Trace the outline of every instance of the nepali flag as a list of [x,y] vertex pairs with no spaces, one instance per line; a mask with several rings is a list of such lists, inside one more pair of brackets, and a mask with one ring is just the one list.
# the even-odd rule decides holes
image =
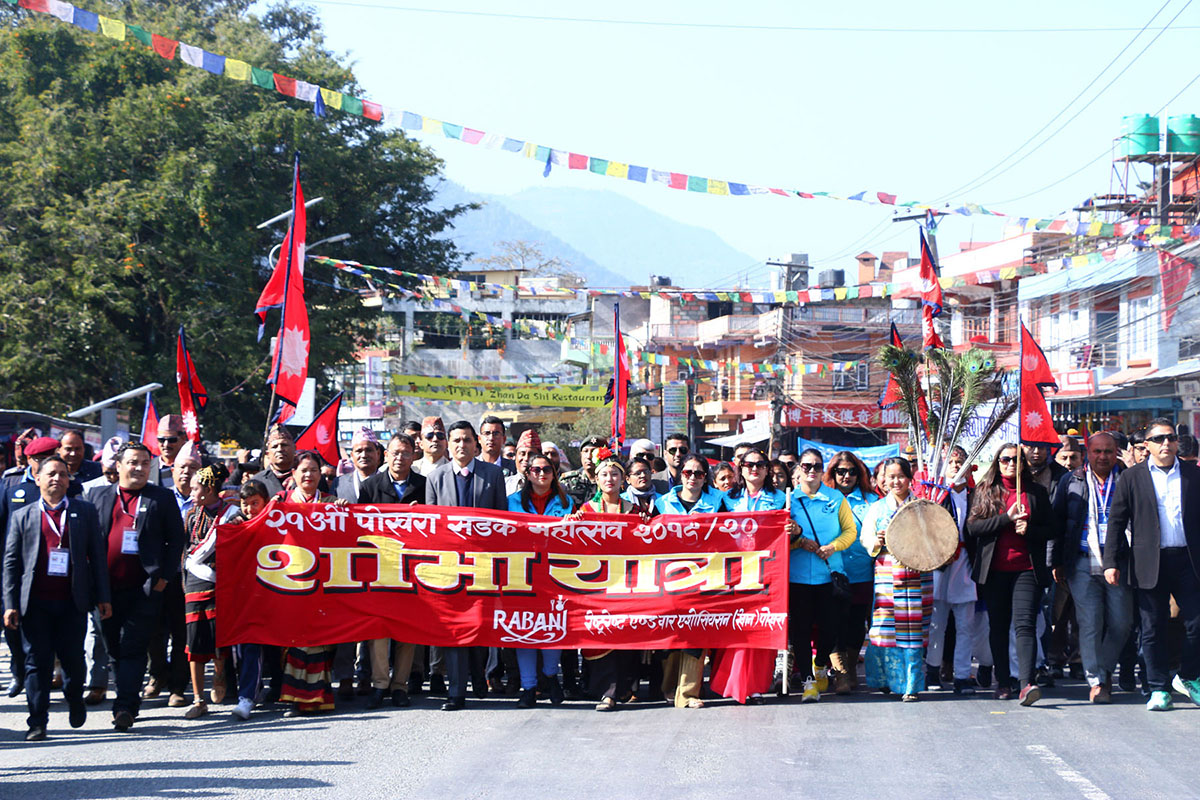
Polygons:
[[200,436],[197,415],[205,408],[207,401],[207,393],[196,372],[186,341],[184,330],[182,325],[179,330],[177,342],[177,363],[176,378],[185,433],[191,441],[200,442]]
[[923,231],[919,231],[921,256],[919,270],[922,305],[923,349],[943,348],[944,344],[937,332],[933,320],[942,313],[944,299],[937,272],[937,266]]
[[296,439],[295,443],[297,450],[310,450],[316,452],[330,465],[336,465],[340,459],[340,455],[337,438],[339,414],[344,392],[339,392],[317,415],[312,422]]
[[285,303],[290,265],[298,265],[299,274],[303,275],[305,252],[306,230],[306,211],[304,198],[299,178],[299,155],[297,154],[294,165],[293,202],[292,213],[287,234],[281,247],[277,263],[268,282],[262,291],[255,306],[255,314],[259,319],[258,341],[263,338],[267,310],[280,307]]
[[612,400],[613,406],[611,418],[612,432],[612,441],[615,449],[620,449],[626,434],[626,414],[630,376],[630,366],[628,354],[624,346],[619,319],[619,304],[614,304],[615,351],[615,374],[606,397],[606,401]]
[[1019,426],[1019,437],[1022,444],[1041,445],[1056,449],[1061,444],[1053,425],[1047,403],[1042,391],[1043,387],[1049,387],[1057,392],[1058,387],[1044,353],[1021,321],[1020,363],[1019,372],[1020,393],[1018,410]]
[[146,403],[142,421],[140,439],[141,443],[147,447],[154,456],[161,456],[161,450],[157,441],[157,431],[159,423],[158,413],[150,392],[146,393]]
[[[311,337],[304,293],[303,273],[305,218],[302,190],[299,182],[297,157],[293,207],[293,222],[280,257],[282,272],[282,312],[279,333],[276,339],[270,378],[267,383],[274,385],[276,393],[284,403],[297,406],[306,381]],[[264,291],[264,298],[280,271],[278,267]],[[290,411],[283,419],[290,418]],[[260,307],[264,300],[260,297]]]
[[[893,376],[889,372],[887,383],[883,392],[878,401],[878,406],[882,409],[889,409],[895,407],[901,399],[900,386]],[[898,348],[903,348],[902,342],[895,323],[891,323],[891,339],[890,344]]]

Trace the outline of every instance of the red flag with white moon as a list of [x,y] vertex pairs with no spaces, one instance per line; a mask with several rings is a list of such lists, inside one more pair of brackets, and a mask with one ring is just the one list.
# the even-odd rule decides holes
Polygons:
[[200,437],[197,414],[204,409],[207,402],[207,393],[199,378],[186,343],[186,338],[182,325],[179,330],[177,345],[177,367],[176,376],[185,433],[191,441],[200,442]]
[[340,459],[337,436],[340,407],[344,393],[339,392],[316,416],[310,424],[297,438],[295,443],[297,450],[307,450],[316,451],[329,465],[336,465]]
[[280,265],[284,266],[282,319],[277,339],[269,383],[274,383],[277,396],[285,403],[297,406],[305,385],[310,347],[310,330],[305,301],[303,267],[306,220],[303,194],[297,173],[294,185],[294,211],[291,228],[280,258]]
[[1041,387],[1050,387],[1057,391],[1058,387],[1044,353],[1022,322],[1021,326],[1020,364],[1019,371],[1020,395],[1019,418],[1021,444],[1043,445],[1055,448],[1061,446]]

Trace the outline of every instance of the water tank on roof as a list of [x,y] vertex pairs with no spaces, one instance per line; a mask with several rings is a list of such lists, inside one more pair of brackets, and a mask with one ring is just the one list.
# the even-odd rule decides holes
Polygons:
[[1169,117],[1167,123],[1167,152],[1196,154],[1200,152],[1200,116],[1194,115],[1179,115]]
[[818,276],[818,285],[822,288],[839,288],[845,286],[844,270],[838,269],[836,270],[825,270],[820,272]]
[[665,287],[672,286],[672,279],[668,276],[651,275],[650,282],[650,286]]
[[1122,118],[1121,139],[1119,151],[1122,156],[1130,156],[1143,155],[1157,151],[1159,139],[1159,118],[1149,115],[1130,115]]

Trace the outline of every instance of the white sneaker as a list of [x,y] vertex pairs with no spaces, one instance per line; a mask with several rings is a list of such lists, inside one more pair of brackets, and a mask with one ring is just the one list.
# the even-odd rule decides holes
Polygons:
[[803,690],[801,702],[814,702],[819,701],[820,696],[815,679],[811,678],[807,678],[803,684]]
[[253,706],[253,701],[249,698],[239,698],[237,705],[232,710],[233,715],[243,720],[249,720]]

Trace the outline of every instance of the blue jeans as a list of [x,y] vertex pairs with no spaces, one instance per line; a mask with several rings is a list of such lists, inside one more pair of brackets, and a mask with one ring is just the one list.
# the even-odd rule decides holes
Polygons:
[[[537,655],[539,651],[535,649],[517,649],[516,654],[520,677],[521,690],[536,688],[537,683]],[[548,677],[558,677],[561,649],[545,649],[540,651],[543,657],[542,674]]]
[[1088,685],[1096,686],[1109,681],[1132,628],[1134,613],[1133,595],[1126,585],[1110,586],[1101,575],[1091,575],[1088,555],[1081,553],[1068,576],[1068,585],[1075,605],[1079,634],[1080,655]]
[[82,706],[85,675],[83,646],[88,616],[76,608],[72,599],[50,602],[41,601],[34,597],[20,625],[25,659],[25,688],[29,711],[28,726],[47,726],[50,697],[50,685],[53,678],[56,653],[60,661],[64,672],[63,690],[69,706]]

